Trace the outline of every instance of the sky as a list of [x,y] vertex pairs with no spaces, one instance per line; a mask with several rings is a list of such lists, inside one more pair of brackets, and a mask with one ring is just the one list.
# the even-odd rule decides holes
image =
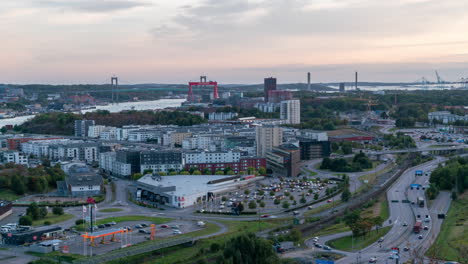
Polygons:
[[359,71],[360,81],[413,82],[423,77],[435,81],[435,69],[448,82],[468,77],[468,17],[466,13],[466,0],[211,0],[15,0],[0,2],[0,83],[42,83],[47,84],[108,83],[112,75],[119,76],[119,83],[185,83],[204,75],[221,83],[261,83],[265,77],[274,76],[281,83],[306,82],[306,73],[311,72],[313,82],[330,82],[353,81],[355,71]]

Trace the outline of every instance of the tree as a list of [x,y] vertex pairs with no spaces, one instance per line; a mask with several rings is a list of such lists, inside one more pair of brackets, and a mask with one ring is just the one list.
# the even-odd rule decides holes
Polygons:
[[161,171],[157,173],[161,176],[167,176],[167,173],[163,171]]
[[349,187],[346,187],[342,192],[341,196],[341,200],[344,202],[346,202],[350,199],[351,195],[351,192],[349,191]]
[[341,148],[343,152],[343,154],[347,155],[352,153],[352,146],[349,144],[342,144],[342,147]]
[[184,170],[180,172],[180,175],[190,175],[190,172],[185,170]]
[[257,206],[255,202],[254,201],[250,201],[248,205],[249,209],[255,209]]
[[314,200],[318,200],[319,196],[318,192],[317,194],[316,192],[314,195]]
[[196,170],[191,174],[194,175],[202,175],[201,171],[197,170]]
[[258,169],[258,173],[261,175],[266,175],[267,173],[266,168],[265,167],[261,167]]
[[331,168],[332,160],[330,158],[326,157],[324,158],[323,158],[320,168],[320,169],[324,170],[325,169],[329,169]]
[[215,173],[215,175],[224,175],[224,172],[221,170],[217,170]]
[[40,213],[39,208],[37,204],[38,203],[32,202],[28,207],[26,211],[26,214],[32,218],[33,220],[37,220],[40,219]]
[[285,209],[288,209],[290,205],[289,202],[285,201],[282,203],[282,207]]
[[231,239],[227,242],[223,252],[223,259],[221,263],[226,264],[231,263],[246,264],[250,263],[261,264],[279,264],[279,259],[274,251],[272,246],[267,240],[258,237],[254,234],[249,233],[240,235]]
[[331,146],[332,152],[337,152],[339,149],[339,144],[336,142],[332,142]]
[[259,190],[258,193],[258,195],[262,196],[266,193],[262,190]]
[[20,217],[19,221],[19,225],[27,226],[31,226],[33,221],[32,222],[32,218],[28,215]]
[[300,200],[300,203],[304,204],[304,203],[308,202],[307,201],[304,195],[303,194]]
[[140,179],[142,176],[143,178],[143,174],[139,173],[134,173],[131,178],[132,178],[132,180],[136,181]]
[[453,191],[451,194],[451,199],[453,200],[457,200],[457,196],[458,198],[457,192]]
[[245,195],[249,195],[250,194],[250,190],[246,189],[244,192]]
[[280,200],[279,199],[275,199],[274,202],[275,206],[276,205],[280,204]]
[[53,207],[52,211],[54,215],[63,215],[64,213],[64,211],[62,207],[56,206],[54,207]]
[[75,221],[75,225],[81,225],[85,223],[86,221],[83,219],[79,219]]
[[40,207],[39,212],[39,219],[42,219],[46,217],[48,213],[48,209],[47,211],[46,207]]
[[222,196],[221,200],[224,202],[227,201],[227,197],[226,196]]
[[261,208],[264,208],[266,204],[264,203],[266,202],[261,201],[259,205]]
[[23,195],[25,193],[26,189],[26,187],[24,183],[19,175],[14,175],[12,178],[11,184],[11,188],[15,193],[19,195]]
[[239,202],[237,206],[237,211],[238,209],[239,214],[243,212],[244,211],[244,207],[243,203]]
[[146,169],[143,171],[143,175],[150,174],[154,173],[153,172],[153,170],[151,169]]
[[221,249],[221,245],[215,242],[211,244],[210,247],[210,251],[213,252],[217,252]]

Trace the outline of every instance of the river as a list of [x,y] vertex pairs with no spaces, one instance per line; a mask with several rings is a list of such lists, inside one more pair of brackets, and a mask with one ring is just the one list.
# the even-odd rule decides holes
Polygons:
[[[169,107],[177,107],[181,105],[181,103],[185,101],[185,99],[160,99],[158,100],[150,101],[132,102],[128,102],[116,104],[112,104],[101,106],[96,106],[96,109],[91,109],[83,110],[82,113],[95,111],[98,110],[107,110],[110,112],[119,112],[125,110],[131,110],[132,108],[135,110],[146,110],[161,109]],[[0,119],[0,128],[6,125],[19,125],[30,119],[34,117],[34,115],[30,115],[26,116],[22,116],[13,118]]]

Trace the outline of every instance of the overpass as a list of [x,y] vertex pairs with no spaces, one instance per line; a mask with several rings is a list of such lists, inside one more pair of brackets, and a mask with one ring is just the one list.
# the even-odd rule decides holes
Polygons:
[[438,155],[443,154],[460,153],[458,154],[464,153],[468,151],[468,146],[466,145],[461,145],[459,146],[453,146],[429,148],[428,147],[424,148],[416,148],[397,150],[390,150],[377,152],[377,151],[370,152],[366,153],[370,156],[376,156],[378,160],[379,158],[380,160],[380,156],[388,154],[412,153],[419,152],[428,152],[431,154]]

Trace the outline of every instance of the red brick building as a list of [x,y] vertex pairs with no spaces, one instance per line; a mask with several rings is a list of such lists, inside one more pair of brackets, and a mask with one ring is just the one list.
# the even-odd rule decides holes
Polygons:
[[61,139],[63,138],[58,138],[54,137],[56,138],[11,138],[7,139],[7,148],[10,150],[20,150],[21,146],[21,144],[26,142],[38,140],[46,140],[57,139]]

